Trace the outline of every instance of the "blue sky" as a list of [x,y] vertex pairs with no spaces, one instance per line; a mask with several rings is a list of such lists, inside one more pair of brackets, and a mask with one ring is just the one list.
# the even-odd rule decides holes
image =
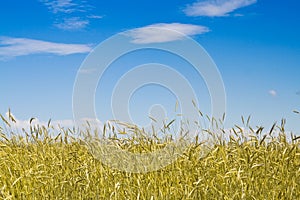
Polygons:
[[[57,120],[72,120],[72,95],[74,82],[81,64],[90,51],[98,44],[113,35],[123,31],[134,29],[144,40],[145,28],[155,26],[171,28],[190,36],[205,48],[216,64],[220,72],[224,82],[227,98],[227,118],[226,125],[229,127],[235,124],[240,124],[240,116],[252,115],[252,124],[270,127],[273,122],[286,118],[288,128],[300,134],[300,116],[295,114],[293,110],[300,110],[300,16],[299,12],[300,2],[296,0],[279,1],[263,0],[209,0],[199,1],[195,0],[181,1],[175,0],[155,1],[119,1],[113,0],[109,1],[49,0],[34,0],[22,1],[13,0],[0,2],[0,72],[1,80],[0,113],[5,114],[9,107],[19,120],[26,120],[32,117],[36,117],[43,121],[50,119]],[[108,105],[103,93],[110,95],[113,83],[124,71],[123,65],[128,68],[147,62],[168,62],[169,65],[180,68],[179,63],[185,65],[169,55],[150,51],[131,55],[115,63],[115,68],[105,80],[109,82],[98,87],[104,91],[97,92],[96,97],[97,114],[102,121],[110,117]],[[169,109],[173,109],[174,97],[170,92],[163,92],[162,88],[146,88],[134,94],[130,107],[135,119],[147,116],[147,109],[152,104],[161,103]],[[200,108],[209,113],[209,97],[202,79],[193,78],[193,72],[182,68],[182,73],[187,75],[195,86],[197,91],[202,91],[203,98]],[[146,34],[148,42],[165,42],[165,37],[158,37]],[[172,41],[177,38],[166,37]]]

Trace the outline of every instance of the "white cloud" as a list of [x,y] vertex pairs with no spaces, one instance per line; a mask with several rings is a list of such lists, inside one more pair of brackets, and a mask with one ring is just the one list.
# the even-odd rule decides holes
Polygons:
[[80,44],[75,44],[55,43],[46,41],[23,38],[0,37],[0,60],[2,57],[2,59],[20,56],[28,55],[33,54],[37,54],[48,53],[58,55],[67,55],[81,53],[87,53],[91,51],[92,50],[90,45]]
[[[59,128],[68,128],[72,129],[73,127],[86,128],[89,123],[90,127],[90,128],[94,129],[103,130],[104,125],[103,124],[99,119],[94,119],[84,118],[82,119],[76,123],[72,119],[60,120],[50,121],[50,126],[57,130],[59,130]],[[27,130],[27,132],[30,128],[30,125],[34,126],[38,125],[47,127],[48,125],[48,121],[42,121],[37,118],[34,118],[30,124],[30,119],[28,120],[21,120],[17,118],[11,113],[7,112],[6,114],[6,118],[10,123],[11,127],[15,129],[19,132],[23,129]],[[8,119],[10,119],[11,116],[16,121],[14,122]]]
[[192,36],[209,32],[209,28],[202,26],[189,24],[173,23],[168,24],[166,23],[157,23],[159,24],[154,24],[139,28],[133,29],[128,32],[128,36],[132,37],[133,38],[132,42],[135,43],[139,44],[158,43],[180,40],[184,39],[184,35],[191,36]]
[[91,19],[102,19],[103,17],[104,16],[96,15],[88,15],[87,17]]
[[88,68],[86,69],[79,69],[79,71],[77,72],[84,74],[91,74],[97,72],[97,69],[95,68]]
[[90,5],[89,5],[87,1],[77,0],[40,0],[48,9],[48,10],[56,16],[54,26],[60,29],[67,30],[78,30],[86,28],[89,24],[91,19],[100,19],[104,16],[96,15],[89,13],[94,7]]
[[277,92],[275,90],[271,90],[270,89],[269,94],[274,97],[277,96]]
[[55,13],[53,14],[60,13],[65,13],[69,14],[75,12],[75,11],[79,11],[77,7],[78,7],[78,4],[74,3],[73,0],[39,0],[46,5],[50,12]]
[[74,17],[70,18],[66,18],[62,21],[64,22],[53,24],[57,27],[64,30],[73,30],[84,29],[89,23],[89,21],[87,20],[83,20],[78,17]]
[[184,9],[185,14],[189,16],[207,16],[211,17],[218,16],[225,16],[237,9],[248,6],[257,2],[257,0],[208,0],[204,1],[200,1],[188,6]]

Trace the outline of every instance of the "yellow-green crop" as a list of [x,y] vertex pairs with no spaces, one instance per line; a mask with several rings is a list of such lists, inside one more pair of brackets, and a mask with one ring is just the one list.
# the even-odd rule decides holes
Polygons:
[[[262,129],[251,130],[249,135],[244,133],[244,129],[237,127],[231,130],[232,134],[227,133],[227,139],[219,139],[207,146],[195,140],[181,156],[177,161],[155,172],[143,173],[127,173],[112,169],[93,157],[84,144],[81,139],[72,136],[74,130],[56,130],[43,126],[34,126],[29,133],[25,131],[19,135],[4,127],[12,121],[4,118],[6,121],[1,129],[0,148],[0,199],[113,199],[117,200],[128,199],[236,199],[300,199],[300,147],[299,138],[293,136],[288,139],[283,127],[275,127],[264,135]],[[125,148],[135,152],[151,151],[164,143],[153,138],[147,142],[142,141],[140,137],[115,140],[115,144],[121,148]],[[213,134],[213,130],[206,130]],[[56,135],[52,136],[55,130]]]

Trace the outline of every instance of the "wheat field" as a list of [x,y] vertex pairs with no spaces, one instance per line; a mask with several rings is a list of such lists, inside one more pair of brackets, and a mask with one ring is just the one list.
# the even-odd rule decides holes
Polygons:
[[[2,116],[3,124],[0,133],[0,199],[140,199],[252,199],[300,199],[300,147],[299,137],[287,135],[284,128],[284,120],[280,126],[274,125],[269,131],[261,128],[253,130],[250,126],[247,130],[250,134],[245,134],[246,130],[237,126],[231,129],[230,133],[222,133],[227,134],[227,139],[216,137],[209,145],[199,142],[198,137],[190,144],[186,150],[177,160],[166,167],[156,171],[145,173],[137,173],[123,172],[106,166],[92,155],[80,137],[74,137],[75,130],[65,129],[55,130],[49,126],[32,125],[29,131],[23,130],[23,134],[18,134],[13,131],[13,118],[8,119]],[[125,139],[117,139],[119,131],[115,130],[115,134],[105,136],[109,140],[113,140],[118,147],[134,152],[148,152],[158,148],[171,140],[159,140],[154,138],[132,137]],[[205,130],[213,136],[217,130]],[[91,134],[92,130],[86,129],[85,131]]]

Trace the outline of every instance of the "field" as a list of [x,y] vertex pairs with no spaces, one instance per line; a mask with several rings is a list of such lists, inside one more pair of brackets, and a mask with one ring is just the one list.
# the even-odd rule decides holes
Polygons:
[[[1,129],[0,148],[0,199],[135,199],[300,199],[300,146],[299,137],[286,133],[284,129],[284,120],[280,126],[273,126],[271,130],[267,130],[260,128],[254,130],[249,126],[247,130],[237,126],[228,133],[226,139],[217,136],[208,144],[199,142],[199,136],[193,141],[182,155],[175,162],[160,170],[146,173],[136,173],[124,172],[113,169],[103,164],[92,155],[82,140],[74,135],[75,130],[66,129],[54,130],[50,126],[32,126],[29,131],[24,131],[21,135],[13,132],[13,118],[7,119],[2,116],[4,121]],[[134,152],[148,152],[163,147],[170,139],[163,140],[159,139],[142,137],[134,137],[119,139],[117,130],[114,134],[105,136],[109,140],[113,140],[118,147]],[[215,130],[205,130],[212,135],[219,131]],[[88,134],[93,131],[87,129]]]

